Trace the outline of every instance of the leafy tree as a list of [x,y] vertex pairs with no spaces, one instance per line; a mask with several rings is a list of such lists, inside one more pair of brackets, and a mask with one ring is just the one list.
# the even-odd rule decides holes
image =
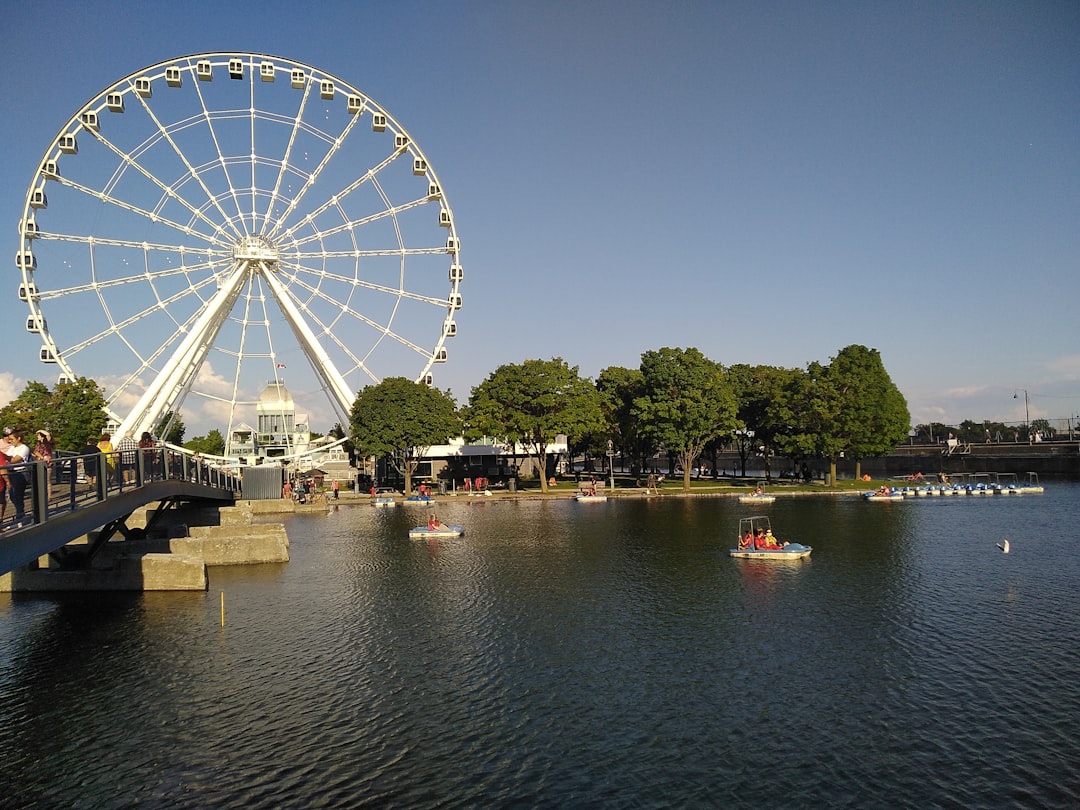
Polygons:
[[196,436],[183,445],[186,449],[206,455],[223,455],[225,448],[225,441],[221,431],[215,428],[209,431],[205,436]]
[[21,429],[29,440],[35,431],[42,428],[50,431],[57,449],[74,451],[82,447],[87,439],[99,435],[107,421],[103,393],[95,381],[80,376],[75,381],[59,383],[54,391],[39,382],[30,382],[22,393],[0,410],[0,423]]
[[163,416],[154,429],[154,435],[158,437],[163,441],[176,446],[183,446],[183,439],[186,428],[184,423],[179,414],[169,410]]
[[59,383],[53,391],[51,409],[51,432],[57,449],[74,451],[80,449],[89,438],[100,435],[107,421],[104,396],[100,386],[93,380],[79,376],[75,381]]
[[633,415],[633,402],[642,392],[643,376],[640,370],[612,366],[602,370],[595,384],[601,396],[601,407],[611,440],[624,453],[632,457],[634,470],[644,469],[648,458],[655,450],[655,446],[639,431],[639,424]]
[[856,461],[856,477],[859,473],[861,458],[887,454],[904,441],[910,428],[910,416],[905,399],[885,370],[878,351],[859,345],[851,345],[841,350],[828,366],[811,365],[809,372],[816,404],[816,417],[825,419],[816,424],[819,453],[830,460],[831,480],[835,480],[837,457],[842,453],[850,454]]
[[729,372],[739,405],[738,415],[745,428],[745,432],[736,431],[736,444],[745,476],[747,458],[752,448],[763,447],[767,478],[769,474],[769,458],[780,450],[782,441],[791,434],[799,432],[799,421],[793,412],[797,408],[799,385],[803,376],[802,370],[763,365],[756,366],[733,365]]
[[722,366],[708,359],[697,348],[681,349],[663,348],[642,354],[641,372],[643,376],[642,393],[634,402],[633,413],[640,422],[642,432],[677,456],[683,468],[683,490],[689,490],[692,465],[710,440],[729,433],[738,426],[735,398]]
[[21,393],[0,411],[4,425],[19,429],[27,438],[32,438],[35,430],[42,427],[51,428],[45,425],[45,420],[49,415],[52,393],[45,384],[32,380]]
[[474,431],[510,442],[520,442],[538,465],[542,492],[547,492],[548,461],[547,446],[562,432],[572,441],[602,429],[604,424],[599,393],[590,380],[579,377],[578,367],[570,367],[560,357],[549,360],[527,360],[519,365],[502,365],[472,390],[466,416],[470,428]]
[[445,443],[461,431],[461,420],[451,395],[401,377],[388,377],[377,384],[364,388],[358,395],[351,409],[350,427],[357,449],[366,455],[389,456],[395,467],[404,477],[406,493],[411,492],[411,477],[430,445]]

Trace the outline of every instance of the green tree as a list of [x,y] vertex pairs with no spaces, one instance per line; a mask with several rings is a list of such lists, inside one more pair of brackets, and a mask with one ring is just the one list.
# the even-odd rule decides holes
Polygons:
[[769,458],[779,452],[782,440],[793,432],[798,420],[793,418],[792,408],[787,396],[798,390],[803,371],[764,365],[753,366],[743,365],[733,365],[729,371],[738,404],[738,416],[746,430],[736,432],[736,443],[745,475],[747,455],[753,450],[762,446],[767,478],[770,472]]
[[547,492],[548,460],[547,446],[562,432],[570,441],[579,440],[593,432],[601,430],[604,424],[599,393],[591,381],[580,377],[577,367],[570,367],[560,357],[547,361],[537,359],[500,366],[472,391],[466,413],[467,422],[473,431],[513,443],[521,443],[537,464],[542,491]]
[[350,426],[353,440],[358,450],[366,455],[389,456],[396,469],[404,476],[406,493],[411,492],[412,475],[430,446],[444,443],[461,433],[461,420],[451,395],[401,377],[388,377],[375,385],[369,386],[360,391],[351,409]]
[[649,457],[656,447],[639,431],[639,424],[633,414],[633,401],[642,394],[643,376],[640,370],[612,366],[602,370],[597,379],[596,386],[601,396],[601,405],[610,438],[619,449],[633,459],[634,471],[643,470]]
[[633,413],[641,423],[641,431],[676,456],[683,467],[683,491],[689,491],[691,472],[694,462],[709,441],[719,436],[728,434],[739,425],[735,398],[722,366],[708,359],[696,348],[681,349],[663,348],[642,354],[641,370],[643,377],[642,395],[634,401]]
[[96,382],[83,376],[73,381],[59,383],[54,391],[39,382],[30,382],[22,393],[0,410],[0,423],[21,429],[30,444],[35,430],[43,428],[51,432],[56,449],[73,451],[81,448],[87,439],[99,435],[107,421],[103,394]]
[[186,428],[182,419],[179,414],[169,410],[164,414],[155,427],[154,431],[154,435],[163,441],[176,446],[183,446],[183,439]]
[[[861,459],[886,455],[907,438],[911,424],[910,415],[905,398],[892,381],[885,369],[878,351],[859,345],[851,345],[841,350],[829,365],[825,375],[831,384],[836,398],[836,419],[832,427],[832,434],[837,438],[840,449],[856,460],[856,478],[861,474]],[[835,455],[832,455],[831,471],[835,481]]]
[[4,426],[9,426],[20,430],[27,439],[32,439],[35,430],[42,427],[51,428],[45,424],[51,406],[52,392],[45,384],[36,381],[32,381],[27,384],[26,388],[0,411]]
[[185,443],[184,447],[194,452],[200,453],[204,455],[212,455],[219,456],[223,454],[225,449],[225,443],[224,438],[219,429],[213,428],[204,436],[197,436]]

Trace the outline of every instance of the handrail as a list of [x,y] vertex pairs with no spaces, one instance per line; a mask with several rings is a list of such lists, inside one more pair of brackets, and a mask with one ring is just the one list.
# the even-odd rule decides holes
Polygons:
[[200,459],[167,447],[157,447],[104,453],[80,454],[59,453],[50,461],[27,461],[0,467],[0,474],[6,486],[0,523],[0,531],[44,523],[51,517],[103,501],[155,481],[185,480],[234,492],[241,490],[241,477],[237,472],[211,465]]

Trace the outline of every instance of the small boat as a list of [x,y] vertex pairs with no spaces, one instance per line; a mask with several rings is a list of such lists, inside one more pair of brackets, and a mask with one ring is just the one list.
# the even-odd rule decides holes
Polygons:
[[575,497],[576,500],[580,502],[604,502],[608,500],[607,496],[603,494],[583,493],[578,493]]
[[378,489],[372,498],[372,505],[376,507],[393,507],[397,506],[397,502],[395,498],[396,492],[391,489]]
[[763,485],[759,484],[756,490],[752,493],[740,495],[738,498],[739,503],[748,503],[767,504],[772,503],[776,500],[775,496],[771,495],[765,493]]
[[434,506],[435,500],[429,496],[425,495],[422,496],[418,495],[415,495],[405,498],[405,504],[418,505],[427,507]]
[[1021,493],[1029,494],[1032,493],[1044,493],[1044,487],[1040,484],[1037,472],[1027,472],[1028,478],[1027,482],[1022,482],[1017,489]]
[[865,492],[861,495],[865,500],[872,501],[903,501],[905,496],[901,492],[887,488]]
[[[729,549],[729,556],[742,559],[792,560],[807,558],[811,553],[812,547],[796,543],[787,543],[769,548],[756,548],[757,542],[752,539],[758,536],[759,529],[765,532],[765,537],[772,537],[770,519],[766,516],[755,516],[740,519],[736,548]],[[778,542],[773,538],[772,543]]]
[[1011,495],[1020,494],[1020,485],[1016,473],[1001,473],[996,476],[995,490],[997,494],[1004,495]]
[[430,528],[427,526],[421,526],[410,529],[409,534],[410,538],[430,538],[453,537],[461,537],[464,533],[464,528],[459,525],[451,525],[443,524],[436,528]]

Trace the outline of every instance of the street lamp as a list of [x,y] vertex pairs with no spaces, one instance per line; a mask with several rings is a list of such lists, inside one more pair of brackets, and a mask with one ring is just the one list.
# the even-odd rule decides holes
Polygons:
[[[1028,443],[1031,444],[1031,439],[1029,411],[1029,397],[1027,389],[1019,389],[1024,391],[1025,397],[1025,428],[1028,438]],[[1018,399],[1018,392],[1014,392],[1014,399]]]
[[613,492],[614,488],[613,457],[613,441],[609,439],[607,442],[607,449],[609,472],[609,487]]

